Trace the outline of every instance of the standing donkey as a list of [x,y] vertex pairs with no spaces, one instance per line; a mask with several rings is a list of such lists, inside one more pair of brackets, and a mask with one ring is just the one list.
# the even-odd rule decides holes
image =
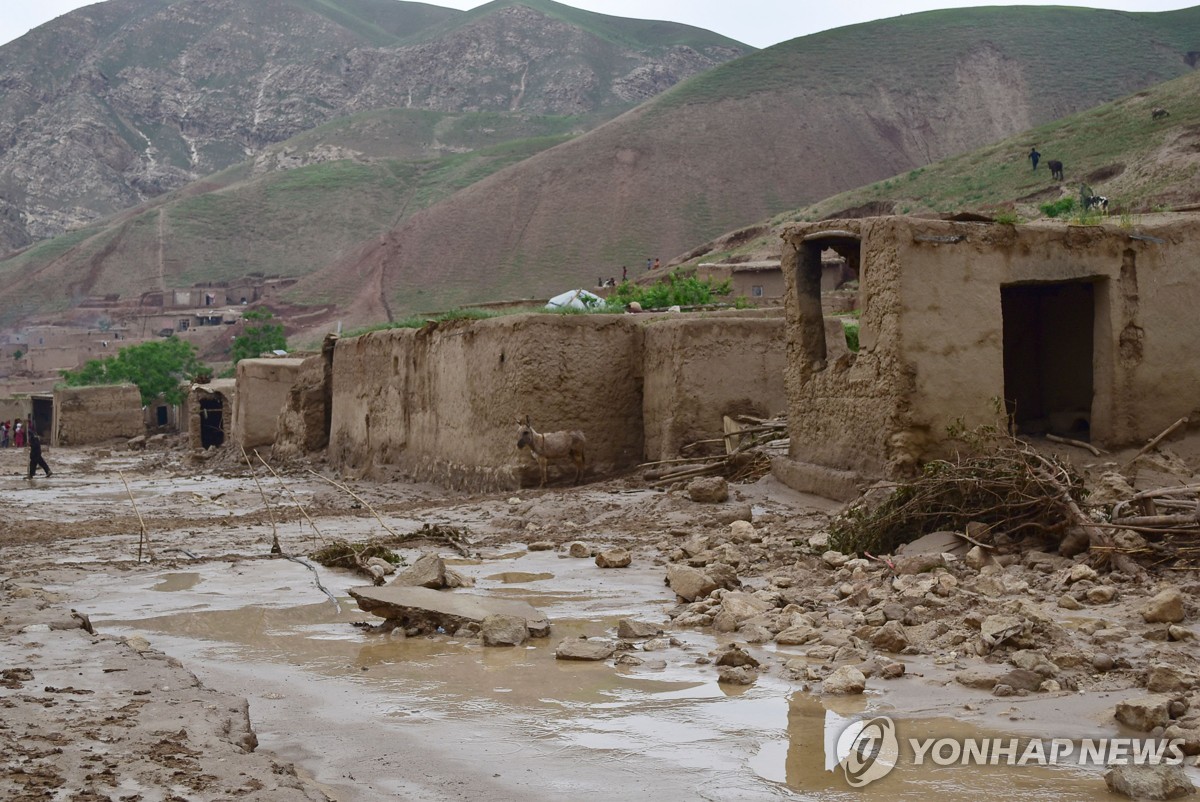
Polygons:
[[540,433],[534,430],[527,414],[524,423],[518,421],[518,449],[528,446],[539,465],[541,478],[540,487],[544,487],[547,480],[547,468],[549,460],[570,457],[576,468],[574,484],[579,484],[585,462],[585,449],[586,441],[583,433],[579,430],[561,431],[550,433]]

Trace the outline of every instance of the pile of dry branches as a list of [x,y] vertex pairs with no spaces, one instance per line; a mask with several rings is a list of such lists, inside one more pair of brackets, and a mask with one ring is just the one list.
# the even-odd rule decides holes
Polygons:
[[1079,505],[1086,493],[1081,480],[1066,463],[1042,454],[1026,443],[990,429],[976,432],[968,443],[969,453],[928,463],[916,479],[900,484],[880,504],[858,503],[833,521],[830,528],[830,547],[845,553],[891,553],[900,545],[935,531],[965,532],[968,523],[982,524],[992,541],[1002,533],[1006,542],[1036,538],[1056,545],[1069,531],[1081,528],[1092,542],[1108,542],[1108,538],[1081,511]]
[[[770,472],[771,456],[787,453],[787,418],[763,419],[746,415],[733,417],[725,416],[723,420],[725,433],[723,437],[691,443],[681,448],[681,458],[645,463],[639,467],[652,469],[643,474],[652,487],[668,486],[676,482],[701,476],[722,475],[733,481],[740,482],[755,481]],[[723,444],[725,453],[709,456],[687,456],[688,452],[699,453],[718,444]]]
[[1126,551],[1135,557],[1154,564],[1174,562],[1179,569],[1200,564],[1200,485],[1193,484],[1145,490],[1115,504],[1110,517],[1111,526],[1135,532],[1142,537],[1146,547]]

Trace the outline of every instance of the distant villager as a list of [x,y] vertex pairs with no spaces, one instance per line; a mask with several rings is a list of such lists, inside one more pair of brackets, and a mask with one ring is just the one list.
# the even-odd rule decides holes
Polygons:
[[43,457],[41,449],[41,441],[36,431],[31,430],[29,437],[29,445],[30,449],[29,458],[29,468],[27,479],[32,479],[38,467],[42,468],[47,478],[53,475]]
[[1152,110],[1151,116],[1153,120],[1158,120],[1170,116],[1169,111],[1163,108],[1157,107]]
[[658,269],[660,266],[660,262],[659,258],[655,258],[654,261],[653,265],[654,269]]
[[21,422],[17,421],[14,425],[13,436],[13,440],[14,446],[20,448],[25,446],[25,433]]
[[1063,169],[1063,162],[1056,160],[1051,160],[1046,163],[1051,172],[1052,179],[1061,181],[1064,180]]
[[1029,154],[1029,158],[1032,163],[1032,169],[1036,171],[1041,154],[1036,150],[1036,147],[1032,147]]
[[628,279],[628,273],[627,266],[622,266],[622,282],[626,282]]

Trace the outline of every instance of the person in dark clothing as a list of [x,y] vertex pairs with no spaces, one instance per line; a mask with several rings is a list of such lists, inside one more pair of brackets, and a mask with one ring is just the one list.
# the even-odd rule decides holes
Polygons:
[[52,475],[50,470],[42,455],[40,437],[35,430],[31,429],[29,435],[29,470],[27,478],[31,479],[35,476],[36,469],[40,466],[44,471],[47,478]]
[[1032,168],[1036,171],[1041,154],[1036,150],[1036,147],[1030,149],[1029,158],[1032,163]]

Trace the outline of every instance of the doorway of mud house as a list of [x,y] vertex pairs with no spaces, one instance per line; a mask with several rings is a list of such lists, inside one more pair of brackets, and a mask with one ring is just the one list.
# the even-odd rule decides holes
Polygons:
[[223,424],[223,404],[220,396],[199,399],[201,448],[218,447],[223,444],[225,435]]
[[1003,326],[1004,393],[1007,414],[1016,432],[1028,434],[1056,434],[1086,441],[1091,439],[1092,409],[1094,390],[1094,337],[1096,294],[1095,284],[1089,280],[1004,286],[1001,290]]

